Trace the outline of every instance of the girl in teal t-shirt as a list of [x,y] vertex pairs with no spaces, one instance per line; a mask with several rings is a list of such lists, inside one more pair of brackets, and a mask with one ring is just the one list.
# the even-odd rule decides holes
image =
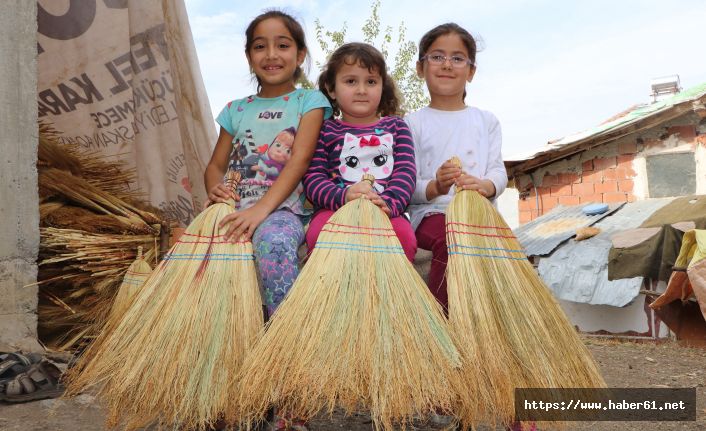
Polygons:
[[[298,274],[297,250],[304,238],[304,226],[311,211],[304,206],[305,199],[301,179],[307,169],[315,148],[322,121],[331,115],[331,107],[324,95],[317,90],[295,89],[295,83],[302,73],[301,66],[307,55],[304,33],[299,23],[288,15],[278,11],[271,11],[261,15],[251,22],[246,31],[246,56],[258,83],[258,94],[229,102],[216,119],[221,128],[216,147],[204,174],[209,203],[224,202],[231,197],[237,200],[237,211],[223,220],[223,225],[230,224],[226,234],[227,239],[235,240],[242,235],[252,239],[256,262],[261,276],[268,313],[273,313],[288,291]],[[228,169],[240,172],[243,178],[234,197],[223,183],[224,175]]]

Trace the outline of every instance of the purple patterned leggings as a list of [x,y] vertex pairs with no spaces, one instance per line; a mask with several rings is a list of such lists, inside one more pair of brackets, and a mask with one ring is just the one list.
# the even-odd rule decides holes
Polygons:
[[259,225],[254,234],[252,240],[256,264],[258,268],[264,292],[264,298],[268,313],[271,316],[282,301],[293,284],[299,272],[297,251],[304,239],[304,226],[300,217],[285,209],[273,212]]

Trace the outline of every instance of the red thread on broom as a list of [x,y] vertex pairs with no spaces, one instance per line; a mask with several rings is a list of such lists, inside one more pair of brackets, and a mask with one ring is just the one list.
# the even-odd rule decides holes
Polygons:
[[452,230],[448,230],[447,233],[454,233],[472,235],[487,237],[504,238],[516,239],[516,237],[514,236],[494,235],[488,234],[483,234],[474,232],[460,231]]
[[357,226],[341,224],[334,223],[328,222],[327,224],[334,226],[352,228],[358,229],[377,230],[390,231],[394,231],[394,229],[388,228],[379,228],[371,227]]
[[512,230],[512,229],[508,227],[488,226],[477,225],[461,223],[462,222],[447,222],[447,226],[456,225],[469,227],[482,228],[490,229],[507,230]]
[[379,234],[375,233],[355,232],[349,231],[335,230],[331,230],[323,228],[321,232],[341,233],[359,235],[363,235],[377,237],[392,237],[397,235],[395,234]]

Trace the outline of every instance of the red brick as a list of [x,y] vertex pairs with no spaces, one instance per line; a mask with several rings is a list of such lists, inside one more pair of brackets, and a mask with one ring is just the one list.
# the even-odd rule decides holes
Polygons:
[[603,201],[603,195],[601,194],[595,194],[591,195],[585,195],[579,196],[580,202],[581,204],[588,203],[602,203]]
[[632,169],[628,168],[616,168],[615,171],[615,179],[619,181],[622,180],[628,180],[632,178],[636,178],[634,177],[638,175]]
[[554,186],[551,187],[551,196],[571,196],[572,194],[572,187],[571,183],[566,185]]
[[621,169],[619,168],[611,168],[603,171],[604,176],[604,180],[617,180],[617,169]]
[[558,198],[556,197],[547,196],[543,196],[540,201],[540,208],[545,212],[547,212],[554,208],[558,205]]
[[562,173],[560,174],[559,175],[559,184],[563,185],[576,183],[580,183],[581,179],[579,175],[575,173]]
[[594,183],[585,183],[581,184],[578,184],[573,186],[573,190],[572,190],[574,195],[582,196],[585,195],[593,195],[595,191],[594,187]]
[[519,216],[519,222],[522,224],[526,223],[532,220],[532,211],[520,211]]
[[534,207],[535,203],[534,204],[534,199],[530,199],[528,196],[528,198],[522,199],[519,200],[518,207],[519,211],[525,211],[529,210]]
[[627,169],[633,173],[630,174],[634,175],[633,167],[634,155],[621,155],[617,157],[617,167]]
[[582,170],[583,172],[592,171],[594,168],[593,164],[593,160],[589,160],[582,163]]
[[577,205],[581,202],[580,201],[578,196],[560,196],[559,199],[559,204],[569,206],[573,205]]
[[603,199],[605,203],[626,202],[627,202],[627,194],[623,192],[610,192],[608,193],[604,193],[603,195]]
[[624,192],[633,193],[634,183],[632,179],[625,179],[627,180],[622,180],[618,182],[618,187],[619,191]]
[[632,194],[628,194],[627,196],[628,202],[634,202],[638,199]]
[[[551,188],[547,187],[537,187],[537,192],[541,198],[541,196],[550,196],[551,194]],[[532,197],[535,197],[534,193],[533,195],[532,193]]]
[[594,166],[596,170],[603,170],[609,168],[615,167],[616,165],[616,158],[614,155],[613,157],[594,159]]
[[555,175],[545,175],[542,180],[542,186],[545,187],[559,184],[559,180],[557,176]]
[[613,180],[611,181],[609,180],[599,184],[595,184],[595,189],[596,193],[602,193],[617,192],[618,190],[618,185],[617,181]]
[[682,126],[673,126],[668,128],[667,133],[670,135],[677,134],[681,140],[686,141],[692,141],[696,136],[696,125],[684,125]]
[[593,183],[601,183],[603,180],[603,171],[599,170],[595,170],[597,171],[592,171],[583,174],[583,181],[584,183],[588,182]]
[[637,149],[637,142],[635,141],[629,141],[631,142],[626,142],[618,144],[618,154],[622,155],[627,154],[636,154],[638,150]]

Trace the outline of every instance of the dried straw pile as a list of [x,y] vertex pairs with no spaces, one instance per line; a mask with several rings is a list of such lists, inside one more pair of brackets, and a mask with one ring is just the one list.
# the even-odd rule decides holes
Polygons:
[[55,132],[40,124],[38,159],[40,211],[39,294],[38,318],[40,339],[50,348],[60,350],[77,348],[83,345],[99,331],[111,307],[113,299],[129,265],[135,260],[138,246],[145,248],[145,258],[155,263],[159,236],[162,229],[160,218],[153,210],[140,203],[140,194],[134,189],[135,173],[120,162],[101,159],[97,154],[85,153],[75,146],[57,144]]

